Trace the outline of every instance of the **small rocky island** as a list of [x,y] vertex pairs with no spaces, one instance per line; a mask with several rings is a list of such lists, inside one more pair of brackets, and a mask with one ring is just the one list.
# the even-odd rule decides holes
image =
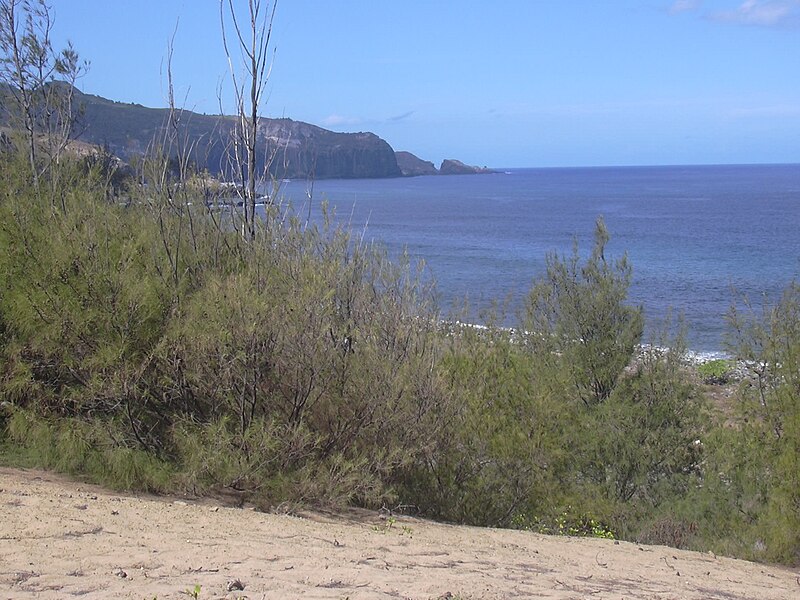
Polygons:
[[498,172],[483,166],[485,167],[480,167],[467,165],[460,161],[453,159],[447,159],[442,162],[438,173],[442,175],[459,174],[489,174]]
[[410,152],[404,151],[397,151],[395,154],[398,166],[403,176],[444,175],[485,174],[492,173],[496,173],[497,171],[484,167],[470,166],[458,160],[452,159],[447,159],[442,162],[438,170],[433,163],[419,158]]

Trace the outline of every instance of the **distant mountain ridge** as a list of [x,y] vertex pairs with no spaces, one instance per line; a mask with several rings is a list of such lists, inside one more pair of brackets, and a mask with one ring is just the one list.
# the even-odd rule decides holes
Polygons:
[[[306,123],[289,119],[260,118],[258,128],[258,139],[260,146],[257,168],[262,170],[267,157],[271,157],[270,174],[279,178],[370,178],[401,176],[392,148],[388,143],[372,133],[337,133]],[[117,102],[93,95],[76,92],[75,105],[82,107],[83,112],[77,138],[82,141],[107,147],[114,154],[127,161],[146,152],[153,140],[163,136],[169,117],[169,109],[149,108],[136,104]],[[235,117],[219,115],[206,115],[184,110],[179,112],[177,118],[179,137],[197,166],[214,174],[226,172],[227,149],[235,123]]]
[[[408,152],[395,152],[387,142],[371,132],[338,133],[307,123],[286,118],[276,119],[260,118],[258,128],[259,155],[256,169],[263,170],[267,157],[271,158],[269,170],[271,175],[279,179],[378,178],[455,173],[486,172],[480,168],[464,165],[458,161],[443,161],[441,170]],[[164,108],[150,108],[137,104],[120,102],[76,90],[73,104],[81,110],[75,137],[78,141],[104,147],[127,163],[146,154],[156,140],[162,140],[169,123],[169,110]],[[196,167],[218,176],[227,173],[228,149],[236,117],[221,115],[207,115],[180,109],[176,118],[178,138]],[[0,111],[0,125],[8,125],[4,120],[4,111]],[[452,162],[461,166],[457,170],[448,167]],[[9,93],[0,88],[0,97]]]

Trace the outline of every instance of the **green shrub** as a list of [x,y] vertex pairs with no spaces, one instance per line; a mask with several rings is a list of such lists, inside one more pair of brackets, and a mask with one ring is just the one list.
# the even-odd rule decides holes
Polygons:
[[535,281],[526,303],[526,312],[521,329],[526,332],[525,341],[535,352],[548,353],[558,358],[565,375],[565,385],[573,386],[576,397],[587,405],[601,403],[611,395],[622,372],[630,363],[643,332],[642,308],[626,305],[632,270],[626,255],[612,262],[606,258],[606,247],[610,237],[602,219],[597,219],[594,246],[585,261],[581,261],[576,240],[571,257],[563,257],[553,254],[547,256],[547,273]]
[[23,409],[13,409],[6,427],[9,442],[14,444],[15,462],[29,467],[46,468],[84,477],[115,489],[160,492],[170,490],[171,467],[151,454],[132,448],[117,445],[106,434],[103,428],[74,419],[50,420]]
[[404,483],[402,499],[421,508],[427,514],[453,521],[507,527],[514,514],[521,511],[537,511],[561,495],[560,475],[567,453],[563,444],[562,432],[569,419],[570,408],[553,401],[551,394],[551,371],[544,367],[505,331],[492,327],[485,329],[465,327],[453,331],[447,340],[448,350],[441,367],[453,399],[437,407],[438,434],[424,450],[423,462],[417,463]]
[[697,366],[697,371],[703,381],[709,384],[724,384],[729,382],[731,373],[733,366],[731,361],[723,359],[716,359],[702,363]]
[[757,547],[763,547],[762,558],[795,564],[800,563],[800,284],[793,282],[785,290],[778,305],[764,307],[760,314],[743,314],[732,311],[730,317],[733,347],[736,356],[750,371],[749,381],[741,389],[742,433],[737,437],[734,455],[740,459],[730,467],[733,475],[744,480],[750,479],[744,497],[753,516],[752,523],[757,535]]
[[541,518],[530,518],[525,515],[519,514],[512,519],[511,525],[515,528],[550,535],[561,535],[579,537],[590,537],[604,539],[616,539],[616,535],[609,525],[599,519],[583,514],[576,514],[572,508],[567,509],[554,516]]

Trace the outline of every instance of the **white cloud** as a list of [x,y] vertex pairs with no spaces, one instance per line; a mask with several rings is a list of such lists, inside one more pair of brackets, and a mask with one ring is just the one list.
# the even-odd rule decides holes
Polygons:
[[702,0],[675,0],[672,4],[668,10],[669,14],[673,14],[672,15],[694,10],[700,7]]
[[368,118],[347,116],[338,114],[332,114],[322,119],[320,125],[327,127],[334,127],[351,128],[356,126],[363,127],[373,126],[377,124],[388,123],[396,123],[406,121],[416,113],[415,109],[384,118]]
[[333,127],[340,126],[346,126],[357,125],[361,123],[362,119],[354,117],[350,117],[334,114],[322,119],[321,124],[327,126]]
[[745,0],[739,7],[733,10],[717,12],[709,16],[713,20],[730,23],[769,27],[800,24],[800,0]]

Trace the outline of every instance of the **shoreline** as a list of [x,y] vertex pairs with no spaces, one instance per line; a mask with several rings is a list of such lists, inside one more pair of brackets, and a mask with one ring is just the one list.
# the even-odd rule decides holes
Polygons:
[[[683,357],[686,362],[694,366],[698,366],[710,362],[718,360],[734,361],[734,358],[728,353],[722,350],[698,350],[688,349],[683,352]],[[439,319],[439,325],[445,329],[462,327],[471,328],[480,331],[487,331],[491,328],[485,325],[455,320]],[[639,356],[646,350],[653,349],[663,352],[669,351],[669,348],[646,343],[640,343],[637,347],[637,355]],[[502,331],[507,333],[513,338],[517,331],[515,327],[495,326],[498,331]],[[743,364],[741,360],[735,362]]]

